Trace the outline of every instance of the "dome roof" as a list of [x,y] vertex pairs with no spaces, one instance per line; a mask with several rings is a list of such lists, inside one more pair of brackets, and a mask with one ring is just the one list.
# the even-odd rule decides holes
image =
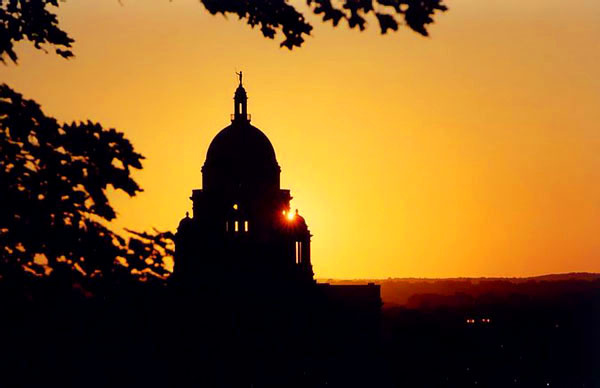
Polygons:
[[274,149],[271,143],[265,134],[245,120],[234,120],[232,124],[220,131],[211,142],[207,152],[204,168],[210,167],[229,168],[261,168],[277,166],[277,162]]
[[222,196],[227,193],[246,191],[258,192],[266,190],[279,189],[280,182],[279,177],[280,169],[277,163],[274,148],[265,134],[250,124],[250,117],[247,113],[247,95],[241,83],[241,72],[239,72],[240,82],[234,96],[234,112],[231,125],[220,131],[212,141],[208,149],[205,162],[202,169],[203,177],[203,189],[208,192],[218,193]]

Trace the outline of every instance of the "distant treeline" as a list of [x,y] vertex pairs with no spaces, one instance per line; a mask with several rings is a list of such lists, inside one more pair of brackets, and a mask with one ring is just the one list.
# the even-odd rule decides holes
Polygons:
[[575,293],[588,292],[593,289],[600,290],[600,274],[586,273],[571,273],[569,274],[556,274],[525,278],[470,278],[424,279],[413,278],[397,279],[339,280],[328,279],[327,282],[333,284],[348,284],[370,282],[380,284],[384,308],[400,305],[409,308],[459,307],[489,302],[498,303],[511,299],[528,298],[537,300],[550,298],[568,293]]

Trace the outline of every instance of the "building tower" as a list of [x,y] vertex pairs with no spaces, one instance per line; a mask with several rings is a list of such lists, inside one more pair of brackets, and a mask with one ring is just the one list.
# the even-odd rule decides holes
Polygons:
[[297,212],[290,209],[290,191],[280,188],[280,168],[277,162],[273,146],[265,134],[250,123],[251,118],[247,111],[247,95],[242,83],[242,73],[239,72],[239,84],[234,95],[234,112],[231,116],[231,124],[219,132],[210,144],[202,170],[202,188],[192,191],[193,214],[182,219],[177,229],[174,280],[192,285],[208,283],[225,278],[237,281],[243,280],[292,283],[301,282],[314,282],[310,254],[310,233],[305,221]]

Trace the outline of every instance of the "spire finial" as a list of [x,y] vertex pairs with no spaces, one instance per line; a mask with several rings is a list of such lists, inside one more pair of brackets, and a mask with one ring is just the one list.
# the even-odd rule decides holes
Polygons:
[[239,85],[235,91],[234,98],[234,113],[232,116],[232,121],[235,120],[250,121],[249,115],[247,113],[247,97],[246,92],[242,84],[243,80],[243,76],[242,71],[234,73],[239,77]]

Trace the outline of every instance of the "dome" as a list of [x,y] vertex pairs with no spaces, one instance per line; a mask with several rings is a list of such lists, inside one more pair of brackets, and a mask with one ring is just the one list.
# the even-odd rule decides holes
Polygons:
[[205,162],[202,170],[205,189],[227,186],[231,187],[250,186],[261,183],[279,185],[279,168],[273,146],[265,134],[246,120],[234,120],[231,125],[220,131],[212,141],[208,149]]
[[242,85],[242,76],[241,71],[238,75],[240,79],[240,83],[234,94],[234,112],[231,125],[220,131],[211,142],[207,152],[205,163],[202,169],[203,175],[203,189],[221,195],[228,192],[252,190],[251,191],[279,188],[279,177],[280,169],[277,163],[274,148],[265,134],[250,124],[250,117],[247,113],[247,94]]
[[274,149],[270,141],[264,133],[246,121],[240,122],[234,121],[231,125],[225,128],[218,133],[212,141],[208,149],[204,168],[215,166],[223,167],[227,166],[236,167],[234,166],[242,167],[246,165],[269,167],[267,166],[277,165],[277,162]]

